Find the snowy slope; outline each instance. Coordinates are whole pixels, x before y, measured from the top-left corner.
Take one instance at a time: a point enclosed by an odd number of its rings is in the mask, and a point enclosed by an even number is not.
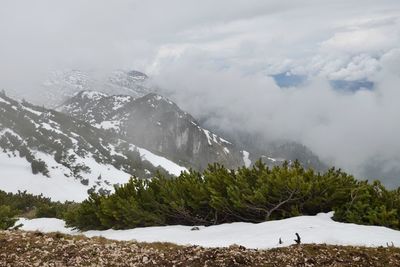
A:
[[[42,194],[55,200],[68,200],[81,201],[87,197],[87,190],[106,190],[112,191],[114,185],[126,183],[132,175],[144,178],[151,178],[157,170],[167,174],[178,175],[186,169],[167,159],[109,134],[86,123],[57,112],[32,105],[26,102],[19,102],[0,94],[0,189],[10,192],[25,190],[34,194]]]
[[[173,162],[163,157],[156,155],[149,151],[145,149],[137,147],[135,147],[136,149],[140,154],[142,158],[148,161],[155,166],[159,166],[166,170],[171,174],[178,176],[184,171],[189,171],[184,167],[180,166]]]
[[[366,226],[336,222],[331,219],[332,213],[322,213],[315,216],[300,216],[282,220],[272,221],[257,224],[245,223],[232,223],[206,227],[200,226],[198,231],[191,231],[191,226],[171,226],[139,228],[128,230],[112,230],[79,232],[66,227],[62,220],[47,218],[29,220],[25,219],[20,219],[17,223],[22,223],[25,225],[20,229],[31,231],[35,231],[52,232],[57,231],[69,234],[83,234],[88,237],[99,236],[111,239],[120,240],[135,240],[145,242],[169,242],[184,245],[198,245],[208,247],[223,247],[235,244],[242,245],[248,248],[254,248],[261,249],[288,246],[294,244],[295,232],[299,233],[302,239],[302,243],[310,243],[340,245],[369,246],[372,247],[391,245],[392,244],[400,248],[400,231],[396,231],[388,228],[373,226]],[[279,245],[279,237],[284,243]]]
[[[51,179],[40,173],[36,175],[32,174],[31,167],[29,163],[25,159],[18,157],[9,158],[6,153],[0,153],[0,164],[1,168],[0,172],[1,178],[0,185],[0,189],[9,192],[16,193],[18,190],[23,191],[27,190],[29,192],[37,195],[42,193],[47,197],[49,197],[55,200],[64,201],[68,200],[81,201],[85,199],[87,195],[86,190],[87,190],[79,181],[70,179],[65,179],[65,176],[53,173],[51,175]]]
[[[88,180],[88,186],[83,185],[80,180],[67,178],[65,174],[70,172],[67,168],[59,164],[50,156],[42,153],[40,157],[49,167],[49,178],[40,173],[33,175],[30,163],[23,158],[15,156],[11,153],[0,152],[0,189],[4,191],[16,193],[19,191],[25,191],[37,195],[43,194],[45,196],[50,198],[55,201],[74,201],[79,202],[85,200],[88,195],[87,190],[96,184],[98,178],[101,174],[103,180],[108,181],[109,185],[102,184],[103,189],[113,190],[112,185],[117,184],[122,184],[128,182],[131,174],[125,172],[117,169],[113,166],[108,164],[100,164],[91,158],[85,158],[84,160],[87,166],[91,167],[91,172],[83,177]],[[148,161],[155,166],[159,166],[166,170],[171,174],[175,175],[179,175],[182,171],[186,171],[186,168],[180,166],[162,157],[156,155],[142,148],[137,148],[144,160]]]
[[[103,189],[113,190],[112,185],[117,184],[122,184],[128,182],[131,175],[108,164],[99,164],[92,158],[88,157],[82,159],[82,163],[89,167],[92,172],[84,174],[84,179],[88,179],[88,185],[82,185],[81,180],[65,177],[71,171],[66,167],[56,162],[52,156],[41,152],[36,152],[37,158],[41,159],[47,164],[49,171],[49,175],[45,177],[42,173],[32,174],[30,163],[23,158],[7,153],[1,152],[0,157],[1,174],[0,181],[0,189],[9,192],[15,193],[19,190],[28,192],[37,195],[42,194],[56,201],[82,201],[88,197],[87,190],[95,186],[101,174],[102,180],[107,181],[107,184],[102,184]]]

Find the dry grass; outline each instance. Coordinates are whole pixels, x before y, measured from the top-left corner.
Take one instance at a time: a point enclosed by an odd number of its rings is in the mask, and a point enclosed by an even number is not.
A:
[[[58,233],[44,234],[39,232],[3,231],[0,235],[0,266],[126,266],[255,266],[396,266],[400,266],[400,248],[372,248],[341,246],[315,245],[304,245],[268,250],[250,250],[240,246],[232,246],[228,248],[204,248],[196,246],[185,247],[167,243],[149,243],[121,242],[99,238],[87,238],[83,236],[71,236]]]

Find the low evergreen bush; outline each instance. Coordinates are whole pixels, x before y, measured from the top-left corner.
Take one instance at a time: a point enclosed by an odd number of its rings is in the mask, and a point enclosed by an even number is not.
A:
[[[385,226],[400,229],[400,189],[389,191],[377,181],[371,184],[366,181],[360,181],[340,170],[332,168],[323,173],[303,168],[299,162],[270,168],[259,160],[252,168],[243,167],[236,170],[230,170],[219,164],[212,164],[202,173],[192,170],[182,173],[179,177],[171,178],[158,174],[149,181],[133,177],[127,184],[115,188],[115,192],[110,195],[91,193],[89,198],[66,213],[67,225],[83,230],[94,229],[125,229],[138,227],[177,224],[190,225],[207,225],[242,221],[254,223],[291,217],[301,215],[314,215],[320,212],[335,211],[334,219],[338,221]]]
[[[17,216],[16,218],[18,211],[14,209],[13,210],[10,206],[4,205],[0,205],[0,230],[6,230],[9,228],[13,227],[16,221],[17,221]]]
[[[16,216],[32,218],[45,217],[59,218],[62,219],[64,218],[64,214],[68,210],[77,205],[79,205],[75,203],[71,202],[60,203],[62,202],[54,202],[49,198],[47,198],[41,195],[36,195],[30,194],[25,191],[20,191],[14,194],[5,192],[0,190],[0,205],[8,206],[12,210],[16,212]]]

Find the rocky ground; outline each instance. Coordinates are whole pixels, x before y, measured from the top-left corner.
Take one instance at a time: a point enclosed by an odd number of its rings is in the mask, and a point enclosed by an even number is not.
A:
[[[400,248],[387,247],[383,248],[373,248],[318,245],[295,245],[290,247],[267,250],[252,250],[237,246],[213,249],[194,246],[185,247],[164,243],[151,243],[121,242],[109,240],[102,238],[88,238],[80,236],[70,236],[57,233],[49,234],[44,234],[37,232],[9,231],[1,231],[0,236],[0,266],[116,266],[400,266]]]

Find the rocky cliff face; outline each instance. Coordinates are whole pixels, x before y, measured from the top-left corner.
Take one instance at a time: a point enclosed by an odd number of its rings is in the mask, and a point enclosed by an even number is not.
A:
[[[119,135],[124,139],[164,156],[180,164],[198,169],[204,169],[208,163],[219,162],[231,168],[244,165],[244,153],[233,144],[227,141],[208,130],[201,127],[197,121],[189,114],[183,111],[174,103],[168,99],[156,94],[152,93],[136,99],[130,96],[116,95],[109,96],[99,92],[84,91],[77,94],[59,107],[60,111],[70,114],[85,121]]]

